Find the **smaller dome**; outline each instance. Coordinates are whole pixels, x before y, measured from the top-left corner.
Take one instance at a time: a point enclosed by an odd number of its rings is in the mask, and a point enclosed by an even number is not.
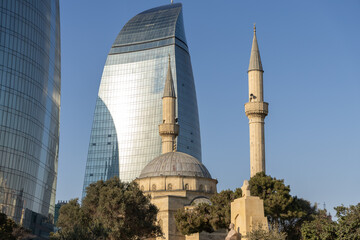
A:
[[[195,158],[185,153],[179,152],[170,152],[161,155],[157,157],[147,164],[140,174],[139,178],[153,177],[162,176],[184,176],[197,177],[212,178],[209,172],[203,164]]]

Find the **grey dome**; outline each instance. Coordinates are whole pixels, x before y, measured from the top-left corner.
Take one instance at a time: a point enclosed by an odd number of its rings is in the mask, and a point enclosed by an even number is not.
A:
[[[161,155],[157,157],[147,164],[140,174],[139,178],[151,177],[164,176],[179,176],[177,175],[183,176],[211,178],[211,176],[209,172],[203,164],[195,158],[185,153],[179,152],[170,152]]]

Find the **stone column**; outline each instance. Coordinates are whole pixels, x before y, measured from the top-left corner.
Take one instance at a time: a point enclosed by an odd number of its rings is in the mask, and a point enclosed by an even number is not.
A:
[[[164,92],[162,100],[163,104],[163,123],[159,125],[159,133],[162,138],[162,154],[169,152],[176,151],[175,140],[179,133],[179,126],[176,122],[176,96],[173,81],[171,70],[170,59],[170,55],[169,57],[168,70],[164,88]]]
[[[268,103],[264,102],[263,91],[263,70],[256,35],[256,29],[254,25],[254,34],[249,66],[248,73],[249,95],[249,102],[245,104],[245,112],[249,120],[250,149],[250,167],[251,177],[260,172],[265,172],[265,147],[264,120],[268,113]]]

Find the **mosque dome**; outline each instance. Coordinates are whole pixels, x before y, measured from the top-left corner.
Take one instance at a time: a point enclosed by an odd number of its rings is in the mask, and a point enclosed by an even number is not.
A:
[[[153,177],[164,176],[184,176],[195,177],[212,178],[209,172],[207,169],[202,163],[192,156],[185,153],[179,152],[168,152],[157,157],[147,164],[140,174],[139,178]]]

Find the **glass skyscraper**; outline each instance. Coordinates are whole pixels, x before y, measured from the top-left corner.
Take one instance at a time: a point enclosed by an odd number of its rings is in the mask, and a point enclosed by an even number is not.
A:
[[[54,214],[58,158],[59,136],[60,84],[60,41],[59,0],[0,0],[0,211],[6,214],[26,227],[33,229],[42,222],[37,216],[47,217]]]
[[[197,103],[195,88],[189,52],[185,35],[182,12],[182,5],[178,3],[154,8],[143,12],[132,18],[121,30],[113,44],[107,58],[104,68],[96,104],[89,146],[83,189],[83,197],[86,187],[91,183],[101,179],[105,180],[114,176],[119,176],[122,181],[130,181],[136,178],[149,161],[161,154],[161,141],[158,126],[162,121],[162,97],[170,54],[171,65],[177,98],[177,117],[181,130],[176,142],[178,151],[190,154],[201,161],[201,151],[200,132]]]

